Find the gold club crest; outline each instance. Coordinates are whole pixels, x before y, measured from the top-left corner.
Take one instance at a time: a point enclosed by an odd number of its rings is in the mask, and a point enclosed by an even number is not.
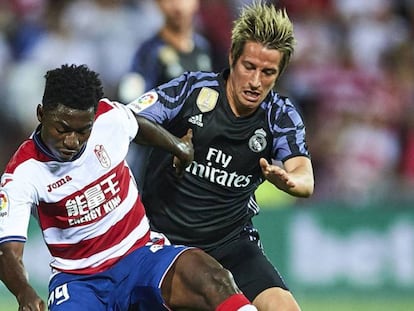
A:
[[[219,94],[218,92],[212,89],[207,87],[203,87],[198,95],[196,103],[201,112],[207,112],[213,110],[217,103],[218,98]]]

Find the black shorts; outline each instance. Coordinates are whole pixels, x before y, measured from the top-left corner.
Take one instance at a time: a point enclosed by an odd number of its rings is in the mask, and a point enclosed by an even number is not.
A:
[[[261,244],[258,231],[250,226],[241,235],[239,239],[226,244],[209,252],[209,254],[215,258],[227,269],[232,273],[236,283],[250,301],[254,300],[256,296],[267,288],[278,287],[288,290],[288,289],[279,273],[272,264],[265,254]]]

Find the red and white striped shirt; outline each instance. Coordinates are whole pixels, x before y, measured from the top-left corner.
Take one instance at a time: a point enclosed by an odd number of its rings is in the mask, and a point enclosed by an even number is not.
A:
[[[89,139],[84,150],[75,160],[68,162],[59,162],[46,153],[35,133],[21,145],[8,164],[1,180],[0,197],[0,243],[10,241],[26,241],[29,221],[31,213],[37,218],[46,243],[53,258],[50,266],[59,271],[83,274],[100,272],[107,269],[128,253],[146,244],[149,240],[149,224],[142,205],[134,178],[125,160],[131,140],[137,135],[138,125],[132,112],[124,105],[103,99],[99,104],[95,122]]]

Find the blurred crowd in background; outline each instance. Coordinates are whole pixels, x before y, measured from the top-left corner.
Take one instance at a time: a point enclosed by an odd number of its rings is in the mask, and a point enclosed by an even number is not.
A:
[[[277,91],[291,98],[304,115],[315,172],[316,186],[312,202],[325,202],[342,203],[356,208],[388,204],[395,206],[406,206],[414,202],[414,0],[272,0],[279,7],[285,7],[294,24],[297,43],[295,54],[291,63],[276,87]],[[152,0],[0,0],[0,104],[2,116],[0,124],[0,166],[2,170],[18,145],[30,134],[37,124],[35,108],[41,102],[45,72],[64,63],[84,63],[99,73],[104,83],[106,96],[115,100],[119,99],[118,89],[120,80],[129,71],[134,53],[141,42],[156,32],[162,23],[162,17]],[[242,0],[201,0],[201,7],[195,21],[195,28],[211,42],[214,71],[220,71],[226,67],[232,22],[242,5],[252,1]]]

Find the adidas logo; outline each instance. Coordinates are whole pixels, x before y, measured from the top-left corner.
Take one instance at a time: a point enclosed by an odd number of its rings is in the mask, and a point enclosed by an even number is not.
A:
[[[203,123],[202,120],[203,114],[199,114],[197,115],[196,115],[189,117],[188,122],[189,122],[196,125],[200,127],[203,127]]]

